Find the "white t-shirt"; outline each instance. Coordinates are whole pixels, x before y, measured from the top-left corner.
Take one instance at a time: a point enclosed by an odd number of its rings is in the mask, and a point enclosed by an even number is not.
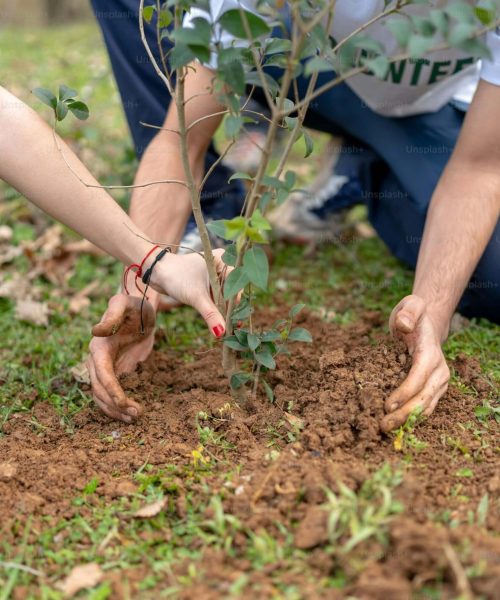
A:
[[[392,63],[386,79],[382,80],[367,74],[359,74],[346,80],[347,85],[374,111],[385,116],[404,116],[437,111],[454,98],[470,101],[480,76],[493,84],[500,85],[500,32],[498,28],[496,32],[490,31],[485,38],[493,54],[493,60],[484,60],[481,64],[467,52],[453,48],[434,52],[416,60],[408,59]],[[369,20],[384,11],[384,0],[337,0],[331,33],[334,40],[340,41]],[[228,10],[240,7],[258,13],[256,0],[210,0],[211,16],[199,9],[192,9],[186,16],[184,25],[188,26],[193,18],[200,16],[215,20]],[[398,43],[384,23],[387,19],[381,19],[363,32],[383,44],[389,57],[401,53]],[[432,0],[426,5],[413,4],[402,9],[406,14],[426,16],[432,7],[443,7],[448,0]],[[235,40],[226,30],[218,33],[217,41],[225,47],[232,45],[244,45],[244,40]],[[217,58],[213,57],[208,66],[214,67]]]

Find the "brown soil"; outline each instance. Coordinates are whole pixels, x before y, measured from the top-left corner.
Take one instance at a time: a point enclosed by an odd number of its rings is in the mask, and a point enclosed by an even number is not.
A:
[[[492,420],[488,428],[480,427],[472,412],[491,388],[474,360],[462,356],[454,365],[463,382],[477,390],[477,396],[465,394],[452,385],[431,418],[416,428],[415,435],[427,445],[422,450],[395,451],[393,436],[384,436],[379,427],[385,398],[402,381],[410,367],[410,359],[384,335],[371,332],[381,321],[378,314],[368,314],[361,322],[349,327],[327,324],[308,314],[302,318],[315,337],[313,345],[297,344],[291,357],[283,357],[269,379],[275,390],[275,405],[261,397],[244,410],[231,406],[231,417],[210,422],[234,447],[207,480],[216,491],[224,485],[224,474],[240,463],[244,466],[225,488],[225,511],[238,517],[253,532],[264,529],[279,538],[284,535],[279,523],[294,533],[294,546],[308,551],[308,564],[317,581],[341,568],[347,577],[347,587],[320,592],[314,581],[281,562],[252,573],[253,598],[276,598],[272,574],[279,569],[281,581],[299,586],[303,598],[409,599],[428,584],[440,582],[443,598],[468,597],[500,598],[500,551],[498,502],[500,487],[498,470],[499,430]],[[4,427],[5,436],[0,439],[0,522],[4,539],[15,544],[18,534],[11,526],[14,518],[29,514],[52,523],[71,516],[78,510],[70,501],[95,476],[100,481],[99,494],[112,499],[135,491],[130,476],[147,461],[154,465],[190,463],[192,450],[200,444],[195,419],[200,410],[214,416],[230,399],[219,366],[219,353],[214,351],[200,355],[195,363],[185,363],[177,353],[156,353],[135,373],[122,378],[126,390],[146,406],[142,421],[129,427],[109,420],[93,408],[77,414],[74,434],[68,436],[52,409],[44,402],[35,403],[31,414],[16,413]],[[329,545],[326,529],[325,488],[337,490],[339,480],[355,491],[386,461],[404,466],[404,480],[395,492],[406,508],[389,526],[388,548],[370,540],[344,556]],[[207,549],[202,562],[203,580],[191,586],[183,598],[224,598],[229,586],[251,567],[242,556],[248,538],[235,538],[235,557]],[[464,525],[487,491],[491,501],[485,527]],[[438,523],[445,512],[461,525],[451,528]],[[120,598],[120,577],[113,579],[114,597]],[[472,469],[469,477],[456,476],[463,467]],[[184,511],[182,493],[177,502],[178,514]],[[32,428],[33,417],[45,428]],[[179,575],[188,565],[176,566]]]

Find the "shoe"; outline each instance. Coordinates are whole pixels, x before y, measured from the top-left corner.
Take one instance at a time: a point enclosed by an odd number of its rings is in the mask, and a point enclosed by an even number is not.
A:
[[[299,244],[319,243],[324,242],[336,237],[347,228],[346,217],[349,208],[362,202],[362,189],[361,180],[355,175],[339,175],[334,171],[337,160],[338,152],[331,152],[327,149],[323,155],[327,157],[316,180],[307,188],[293,192],[284,203],[273,210],[269,215],[269,219],[273,227],[273,231],[277,238]]]

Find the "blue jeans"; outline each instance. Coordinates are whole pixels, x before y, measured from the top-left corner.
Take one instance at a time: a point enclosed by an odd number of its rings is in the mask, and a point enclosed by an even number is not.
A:
[[[358,200],[367,203],[370,221],[393,254],[411,267],[415,267],[430,198],[453,149],[463,122],[464,113],[450,104],[434,113],[402,118],[387,118],[375,113],[344,83],[314,99],[305,124],[321,131],[343,136],[345,144],[336,167],[336,173],[361,177],[363,193]],[[151,65],[141,41],[138,28],[138,0],[91,0],[95,14],[103,33],[138,157],[140,157],[155,134],[154,130],[140,125],[140,121],[159,125],[163,122],[170,100],[167,90]],[[500,323],[500,228],[498,224],[462,298],[459,309],[466,316],[484,317]],[[239,214],[243,192],[237,183],[226,184],[231,172],[220,164],[207,183],[204,206],[211,202],[223,203],[234,215]],[[154,24],[145,27],[151,49],[158,56]],[[318,80],[318,87],[331,78],[331,73],[321,73]],[[206,166],[213,163],[217,154],[210,148]],[[301,77],[297,82],[302,93],[309,82]]]
[[[141,125],[141,122],[159,126],[163,124],[171,99],[165,85],[155,72],[139,34],[138,0],[91,0],[94,13],[102,31],[121,98],[125,114],[133,140],[136,157],[141,158],[146,148],[157,133],[155,129]],[[227,182],[233,172],[223,165],[219,165],[209,178],[202,194],[202,207],[215,219],[240,214],[244,197],[244,189],[239,181]],[[148,43],[158,63],[161,64],[156,35],[156,24],[154,18],[150,26],[145,22],[145,32]],[[214,148],[210,147],[207,153],[206,166],[208,170],[218,156]],[[168,40],[164,40],[164,49],[168,50]]]
[[[311,127],[343,137],[345,142],[335,169],[338,174],[361,177],[364,200],[368,207],[369,220],[394,255],[414,269],[416,265],[428,207],[433,192],[453,150],[465,116],[464,112],[450,103],[437,112],[401,118],[384,117],[374,112],[344,83],[323,94],[313,101],[306,123]],[[500,224],[499,220],[459,304],[460,313],[469,317],[484,317],[500,323]],[[318,79],[318,87],[327,82],[332,75],[324,72]],[[298,81],[299,91],[304,92],[309,80],[302,78]]]

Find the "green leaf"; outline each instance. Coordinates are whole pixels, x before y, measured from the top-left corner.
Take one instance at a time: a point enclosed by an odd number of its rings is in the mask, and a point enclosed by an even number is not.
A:
[[[49,90],[45,88],[33,88],[32,92],[38,99],[48,106],[55,110],[57,105],[57,99],[55,95]]]
[[[264,346],[259,352],[255,352],[255,360],[260,364],[265,367],[269,369],[275,369],[276,363],[268,347]]]
[[[355,47],[364,50],[368,52],[373,52],[377,54],[384,53],[385,50],[382,44],[369,36],[360,34],[354,37],[353,42]]]
[[[387,21],[386,25],[393,35],[398,43],[402,48],[406,48],[409,39],[412,32],[411,25],[407,18],[397,17]]]
[[[225,133],[227,138],[233,139],[237,136],[241,129],[243,125],[243,118],[239,115],[227,115],[224,121],[224,127]]]
[[[389,61],[387,57],[383,56],[379,56],[375,58],[363,59],[363,65],[369,68],[369,69],[376,77],[380,79],[384,79],[387,74],[389,67]]]
[[[265,46],[265,54],[269,54],[284,53],[291,51],[291,41],[287,39],[276,38],[272,38]]]
[[[226,240],[226,220],[216,220],[212,221],[206,223],[207,228],[210,232],[219,237]]]
[[[248,349],[240,343],[235,336],[229,336],[223,340],[223,343],[227,346],[236,351],[245,351]]]
[[[243,172],[237,172],[233,174],[232,174],[230,178],[228,179],[228,183],[229,183],[234,180],[253,180],[253,178],[250,174]]]
[[[225,251],[223,255],[222,254],[222,259],[225,264],[229,266],[235,266],[237,257],[237,251],[236,244],[233,243],[225,248]]]
[[[296,180],[296,174],[292,171],[288,170],[285,174],[285,181],[284,181],[286,189],[290,192],[293,188],[295,184]]]
[[[144,6],[143,9],[143,19],[149,24],[151,21],[156,8],[153,4],[148,6]]]
[[[274,393],[272,389],[268,383],[263,379],[261,380],[264,388],[266,395],[269,401],[272,403],[274,402]]]
[[[304,328],[300,327],[292,329],[288,336],[288,341],[295,341],[311,343],[313,340],[310,332]]]
[[[488,514],[489,502],[489,498],[488,493],[485,493],[481,499],[478,506],[477,511],[477,521],[478,525],[483,526],[485,525]]]
[[[412,34],[408,42],[408,51],[411,57],[414,58],[422,57],[433,45],[433,40],[429,38],[414,34]]]
[[[195,56],[191,49],[187,45],[179,43],[176,44],[169,54],[169,60],[170,64],[173,69],[178,69],[193,61]]]
[[[259,209],[256,209],[252,215],[251,219],[251,223],[253,227],[254,227],[260,231],[268,231],[272,229],[270,222],[264,217]]]
[[[251,12],[240,9],[232,9],[227,11],[220,17],[219,22],[223,28],[234,36],[241,39],[255,39],[270,32],[270,28],[264,20],[259,16]]]
[[[55,112],[57,121],[62,121],[66,116],[68,112],[68,107],[65,102],[58,101],[57,103]]]
[[[473,477],[474,473],[473,473],[472,469],[468,468],[464,468],[460,469],[455,472],[455,476],[460,477]]]
[[[260,338],[256,335],[252,333],[249,333],[247,339],[250,350],[254,351],[260,346],[261,342]]]
[[[278,93],[280,88],[276,80],[267,73],[264,73],[264,78],[266,86],[272,96],[276,96]],[[258,87],[262,87],[262,83],[259,74],[255,71],[251,71],[245,74],[245,79],[247,84]]]
[[[307,61],[304,70],[304,76],[310,76],[315,73],[324,72],[335,71],[334,67],[331,62],[322,57],[316,56]]]
[[[267,256],[263,249],[259,247],[253,247],[246,251],[243,260],[243,268],[247,278],[248,278],[249,282],[262,289],[266,289],[268,280],[269,268]]]
[[[475,20],[474,10],[470,5],[465,2],[456,2],[443,9],[447,14],[455,19],[460,23],[464,23],[473,24]]]
[[[493,23],[495,15],[495,11],[494,6],[490,9],[483,7],[477,7],[477,6],[473,8],[476,17],[482,24],[487,26]]]
[[[225,220],[226,230],[226,239],[232,240],[235,239],[245,232],[246,227],[247,223],[246,219],[242,216],[237,216],[230,220]]]
[[[262,342],[274,342],[280,339],[281,339],[281,335],[279,332],[275,331],[269,331],[262,334],[261,338]]]
[[[299,304],[295,304],[290,310],[289,313],[289,317],[293,319],[297,314],[305,308],[306,304],[301,303],[297,303]]]
[[[243,67],[241,63],[236,61],[231,61],[224,63],[219,63],[218,72],[218,76],[238,94],[242,96],[245,92],[245,75]]]
[[[73,101],[66,103],[69,109],[76,118],[80,120],[84,120],[88,119],[89,115],[89,110],[88,106],[84,103],[80,101]]]
[[[230,385],[232,389],[238,389],[242,387],[247,382],[252,379],[252,376],[248,374],[244,373],[236,373],[231,376],[230,383]]]
[[[448,41],[452,46],[456,46],[471,38],[474,34],[476,32],[476,28],[474,24],[464,23],[460,23],[452,27],[448,37]]]
[[[202,46],[208,48],[211,40],[211,28],[209,22],[202,18],[196,18],[192,20],[190,27],[181,27],[174,30],[171,34],[171,38],[177,42],[191,46]]]
[[[417,33],[427,37],[433,36],[436,30],[435,26],[431,19],[422,17],[418,15],[413,15],[410,17],[413,24],[414,28]]]
[[[158,23],[160,28],[166,28],[172,23],[173,17],[172,13],[168,10],[164,8],[160,11],[159,16],[159,23]]]
[[[63,101],[75,98],[78,94],[79,93],[75,90],[63,84],[62,83],[59,87],[59,101]]]
[[[224,286],[224,297],[226,300],[231,298],[234,296],[250,282],[249,278],[245,271],[242,267],[237,267],[231,272],[225,281]]]
[[[430,19],[436,28],[442,35],[447,36],[449,29],[449,22],[447,17],[444,11],[440,10],[430,10]]]
[[[304,158],[305,158],[309,157],[312,153],[314,149],[314,143],[313,139],[309,133],[305,130],[303,130],[303,133],[305,145],[305,153]]]
[[[289,131],[293,131],[295,128],[298,122],[298,118],[296,117],[291,117],[287,116],[284,120]]]

